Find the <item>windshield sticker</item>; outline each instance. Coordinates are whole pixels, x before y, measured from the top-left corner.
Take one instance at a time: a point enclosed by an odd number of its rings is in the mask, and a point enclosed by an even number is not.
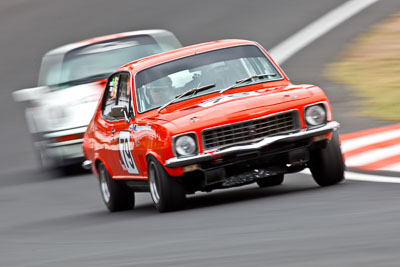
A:
[[[112,98],[116,96],[116,93],[118,88],[119,76],[114,76],[116,77],[113,77],[109,84],[109,94],[110,92],[109,98]]]
[[[253,92],[245,92],[227,95],[224,95],[199,104],[199,106],[204,107],[208,107],[221,103],[229,101],[235,99],[251,96],[260,95],[260,93],[252,91]]]
[[[139,173],[137,168],[133,157],[131,151],[131,147],[134,148],[131,145],[130,140],[130,133],[127,131],[122,131],[120,132],[119,141],[119,147],[120,163],[123,169],[127,171],[130,174],[137,174]]]

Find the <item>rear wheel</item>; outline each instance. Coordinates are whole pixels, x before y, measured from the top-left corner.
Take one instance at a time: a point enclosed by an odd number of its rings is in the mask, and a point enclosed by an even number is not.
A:
[[[148,176],[150,188],[150,193],[153,201],[155,205],[159,212],[164,212],[176,210],[184,209],[186,200],[186,196],[185,191],[183,185],[176,180],[170,176],[168,174],[163,167],[155,158],[150,156],[147,161],[148,167]]]
[[[111,177],[104,165],[101,162],[98,167],[100,189],[103,200],[106,206],[110,212],[113,212],[125,210],[129,210],[133,208],[135,203],[135,196],[134,192],[125,185],[111,178]]]
[[[340,182],[344,179],[344,175],[345,165],[341,150],[339,143],[339,137],[337,132],[333,132],[331,141],[327,145],[325,148],[313,151],[310,154],[310,158],[309,167],[313,177],[317,184],[321,186],[328,186],[336,184]]]
[[[277,175],[276,175],[265,178],[258,180],[257,181],[258,186],[262,188],[265,187],[267,187],[279,185],[283,183],[284,179],[284,174],[279,174]]]

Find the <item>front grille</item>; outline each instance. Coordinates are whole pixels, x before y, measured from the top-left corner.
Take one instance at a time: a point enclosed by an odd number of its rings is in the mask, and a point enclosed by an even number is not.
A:
[[[203,148],[207,150],[215,149],[224,146],[240,143],[244,143],[270,136],[298,131],[300,129],[298,115],[298,111],[290,111],[269,116],[258,119],[226,125],[204,130],[202,134]]]

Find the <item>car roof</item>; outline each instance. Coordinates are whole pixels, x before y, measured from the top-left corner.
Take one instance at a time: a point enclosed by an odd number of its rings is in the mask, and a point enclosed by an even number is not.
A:
[[[51,50],[44,55],[46,56],[50,56],[64,54],[72,50],[83,47],[89,45],[103,42],[115,39],[134,36],[145,35],[156,36],[163,35],[167,33],[172,34],[172,33],[166,30],[160,29],[150,29],[148,30],[142,30],[126,32],[96,37],[85,40],[80,41],[64,45],[57,48]]]
[[[235,39],[228,39],[224,40],[220,40],[198,44],[176,49],[158,54],[153,55],[143,58],[137,60],[127,64],[118,69],[117,71],[138,71],[152,66],[184,57],[209,51],[225,48],[243,45],[255,45],[261,47],[257,42],[247,40]]]

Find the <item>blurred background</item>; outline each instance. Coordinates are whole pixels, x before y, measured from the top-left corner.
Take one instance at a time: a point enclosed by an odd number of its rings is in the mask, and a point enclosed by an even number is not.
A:
[[[395,251],[400,241],[393,233],[397,229],[399,195],[396,188],[389,184],[348,182],[333,189],[316,189],[308,176],[301,174],[290,177],[289,182],[278,189],[261,190],[250,187],[191,198],[188,211],[163,215],[157,214],[148,196],[139,197],[137,210],[115,215],[108,214],[102,205],[95,178],[89,174],[66,176],[40,171],[24,115],[25,105],[13,101],[12,91],[37,86],[42,56],[50,50],[63,45],[98,36],[144,29],[165,29],[174,33],[183,45],[228,38],[250,39],[258,42],[269,50],[319,18],[347,1],[341,0],[253,0],[249,1],[231,0],[198,1],[180,0],[119,0],[115,1],[95,0],[1,0],[0,5],[0,156],[0,222],[0,265],[9,266],[131,266],[132,262],[140,266],[197,266],[204,262],[220,266],[264,266],[266,262],[274,265],[291,266],[329,266],[341,264],[349,266],[396,266],[400,259]],[[400,2],[396,0],[383,0],[375,2],[300,50],[281,65],[293,83],[311,83],[322,87],[332,102],[335,119],[342,123],[341,134],[394,124],[393,120],[381,119],[362,112],[358,101],[361,96],[351,92],[345,81],[339,79],[343,72],[332,74],[332,64],[342,61],[354,40],[369,31],[372,27],[400,11]],[[378,43],[376,49],[386,49],[383,43]]]
[[[66,44],[98,36],[134,30],[160,28],[169,30],[174,33],[183,45],[187,45],[226,38],[243,38],[257,41],[269,50],[304,27],[339,5],[345,1],[319,1],[315,4],[308,0],[294,1],[252,1],[248,3],[229,0],[215,2],[157,1],[117,1],[116,3],[108,1],[84,1],[19,1],[2,1],[0,8],[2,24],[1,29],[2,36],[0,45],[2,62],[0,72],[3,87],[0,108],[1,131],[0,142],[3,151],[0,155],[0,165],[2,172],[34,168],[37,162],[24,120],[23,111],[24,106],[14,103],[11,98],[11,93],[16,90],[36,86],[42,57],[47,51]],[[333,103],[339,102],[334,107],[335,114],[342,123],[347,123],[339,119],[344,113],[348,118],[350,96],[335,84],[328,84],[323,75],[323,69],[326,64],[335,60],[348,42],[367,29],[371,24],[376,23],[392,13],[390,1],[380,1],[375,9],[379,8],[379,13],[372,9],[363,10],[363,14],[354,16],[346,26],[340,26],[299,52],[282,66],[294,83],[314,83],[324,88]],[[359,128],[374,126],[368,118],[365,126],[358,122]],[[354,123],[349,123],[348,131],[353,130]]]

